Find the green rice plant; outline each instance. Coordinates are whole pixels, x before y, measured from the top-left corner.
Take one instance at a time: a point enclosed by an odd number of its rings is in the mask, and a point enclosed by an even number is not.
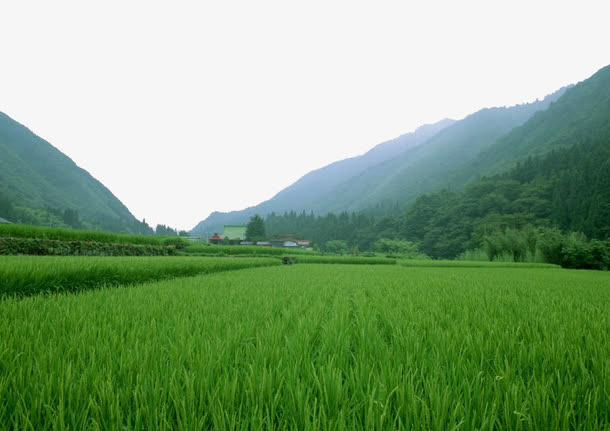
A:
[[[346,264],[369,265],[392,265],[397,263],[395,259],[380,257],[363,257],[341,256],[303,256],[299,255],[294,258],[294,263],[321,264]]]
[[[250,269],[149,283],[136,288],[98,289],[77,294],[10,298],[0,303],[0,423],[4,429],[125,429],[144,430],[201,429],[498,430],[606,430],[610,425],[610,337],[610,275],[604,272],[561,270],[496,268],[413,268],[396,265],[302,265]]]
[[[438,267],[461,268],[520,268],[525,269],[538,268],[557,269],[562,268],[558,265],[543,263],[522,263],[518,262],[486,261],[447,260],[411,260],[405,259],[398,261],[399,265],[410,267]]]
[[[237,245],[233,246],[227,245],[188,244],[182,251],[188,254],[205,256],[206,255],[220,256],[235,255],[277,256],[292,255],[316,255],[319,253],[303,249],[288,249],[280,247],[273,247]]]
[[[147,236],[145,235],[128,235],[94,231],[46,227],[16,224],[0,224],[0,237],[25,238],[31,238],[55,240],[68,241],[92,241],[106,243],[139,244],[164,245],[175,245],[178,243],[185,245],[188,241],[178,237]]]
[[[136,257],[40,256],[0,256],[0,296],[36,294],[40,293],[78,291],[103,286],[115,286],[121,284],[131,284],[167,278],[187,276],[258,266],[279,265],[281,261],[271,258],[210,258],[188,257]]]

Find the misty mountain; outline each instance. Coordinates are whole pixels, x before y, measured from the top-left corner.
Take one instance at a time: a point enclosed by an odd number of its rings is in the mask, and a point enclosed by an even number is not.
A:
[[[462,187],[468,179],[461,182],[449,181],[452,172],[514,128],[523,124],[537,112],[545,110],[565,93],[565,89],[561,89],[540,101],[506,108],[502,107],[483,109],[444,129],[420,146],[406,150],[398,156],[373,166],[349,181],[334,188],[332,192],[321,196],[312,209],[317,212],[325,212],[358,211],[381,202],[398,202],[405,206],[421,193],[448,187]]]
[[[310,239],[322,247],[330,240],[344,240],[349,248],[370,250],[378,239],[409,241],[429,256],[436,258],[453,258],[468,250],[483,253],[490,259],[506,252],[516,261],[528,259],[532,261],[542,256],[549,262],[572,268],[607,269],[610,262],[610,66],[602,69],[590,78],[564,91],[563,95],[546,110],[535,113],[528,121],[499,138],[456,169],[444,173],[451,187],[420,194],[406,209],[375,218],[363,213],[333,213],[317,216],[295,213],[267,216],[266,227],[270,235],[292,232],[301,237]],[[408,152],[422,151],[459,126],[458,122],[440,132],[427,143]],[[411,184],[405,184],[402,190],[410,190]]]
[[[483,149],[493,144],[496,140],[516,127],[521,126],[537,112],[546,109],[564,93],[566,89],[561,89],[543,100],[511,107],[484,109],[459,121],[444,120],[434,125],[422,127],[415,132],[378,145],[362,156],[337,162],[308,174],[269,200],[244,210],[225,213],[214,212],[191,231],[196,234],[220,232],[223,225],[244,223],[254,214],[264,215],[289,211],[313,211],[318,214],[324,214],[328,212],[357,211],[366,209],[380,203],[398,203],[406,205],[422,192],[432,191],[446,186],[453,171],[475,156]]]
[[[247,222],[249,218],[255,214],[268,214],[272,212],[281,212],[293,210],[312,209],[323,191],[331,189],[350,181],[353,177],[369,168],[418,146],[443,129],[454,123],[452,119],[445,119],[436,123],[422,126],[411,133],[404,134],[397,138],[381,143],[362,155],[338,161],[307,174],[269,200],[251,208],[226,213],[214,212],[205,220],[201,222],[191,231],[196,234],[210,235],[216,232],[222,232],[224,224],[239,224]]]
[[[141,224],[117,198],[102,184],[47,141],[37,136],[24,126],[0,112],[0,200],[4,204],[0,206],[1,216],[8,219],[20,219],[24,222],[40,224],[69,213],[68,225],[113,231],[139,232]]]
[[[605,66],[588,79],[569,88],[562,97],[545,111],[537,113],[527,122],[501,138],[450,175],[450,182],[464,184],[473,179],[485,175],[491,175],[502,171],[515,165],[516,161],[545,154],[551,151],[567,147],[602,136],[608,136],[610,129],[610,66]]]

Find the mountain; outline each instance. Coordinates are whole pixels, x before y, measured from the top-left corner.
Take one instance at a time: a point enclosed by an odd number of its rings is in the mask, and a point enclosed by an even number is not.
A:
[[[471,180],[484,175],[491,175],[502,171],[515,165],[517,161],[545,154],[550,151],[574,145],[586,140],[600,136],[607,136],[610,131],[610,66],[606,66],[589,78],[569,88],[561,98],[550,106],[548,110],[536,114],[528,121],[500,139],[450,175],[450,182],[464,184]]]
[[[403,212],[374,218],[363,213],[322,215],[294,214],[269,216],[266,221],[267,231],[273,234],[293,231],[297,236],[311,239],[323,249],[329,240],[344,240],[351,249],[373,250],[378,239],[409,241],[426,254],[436,258],[453,258],[468,250],[472,258],[479,259],[481,253],[489,259],[496,257],[535,261],[542,258],[550,262],[573,268],[609,268],[610,257],[610,67],[605,67],[590,78],[565,90],[563,95],[545,110],[536,113],[520,126],[505,134],[452,171],[448,170],[435,179],[448,178],[452,187],[420,194]],[[419,152],[430,151],[435,142],[444,141],[446,135],[459,136],[454,130],[466,124],[459,121],[441,131],[426,143],[404,153],[412,157]],[[415,172],[422,158],[413,163],[406,173]],[[401,190],[410,191],[413,185],[406,182]],[[484,116],[476,130],[484,130]],[[469,118],[485,114],[490,111],[483,111]],[[428,170],[434,169],[433,164],[427,163]],[[389,166],[390,162],[383,162],[380,166]],[[437,184],[443,186],[442,179]]]
[[[571,261],[570,267],[604,268],[610,261],[610,162],[610,134],[602,128],[589,130],[590,137],[548,152],[542,156],[532,156],[501,174],[474,180],[461,192],[446,190],[420,195],[395,224],[401,228],[395,234],[401,238],[417,243],[421,251],[433,257],[452,258],[468,249],[493,249],[515,252],[529,243],[531,255],[535,253],[536,240],[543,242],[556,235],[549,231],[536,239],[537,228],[546,227],[558,228],[563,232],[571,232],[565,239],[564,258]],[[594,250],[585,238],[606,241],[605,246],[599,241]],[[539,135],[540,143],[546,142],[551,134]],[[601,263],[577,263],[590,258]],[[483,237],[493,237],[493,241],[486,243]]]
[[[564,87],[540,101],[509,107],[500,107],[480,110],[444,129],[430,139],[424,144],[408,150],[393,158],[373,166],[349,181],[336,187],[332,191],[321,196],[312,209],[325,212],[357,211],[381,202],[399,202],[404,205],[409,203],[421,193],[443,188],[448,186],[459,187],[466,183],[449,182],[450,173],[511,130],[523,124],[537,112],[545,110],[565,93]]]
[[[274,212],[279,213],[294,210],[312,209],[316,200],[324,190],[328,190],[350,181],[355,176],[369,168],[418,146],[445,128],[453,124],[455,120],[445,119],[436,123],[422,126],[411,133],[404,134],[397,138],[381,143],[362,155],[338,161],[307,174],[290,186],[280,192],[271,199],[256,206],[239,211],[234,211],[226,213],[214,212],[205,220],[199,223],[191,232],[195,234],[208,235],[222,231],[224,225],[246,223],[249,218],[255,214],[265,215]]]
[[[224,224],[244,223],[254,214],[264,215],[289,211],[313,211],[319,214],[330,212],[359,211],[380,204],[408,204],[420,193],[442,188],[448,184],[449,174],[508,132],[524,123],[537,112],[546,109],[564,94],[564,88],[540,101],[511,107],[484,109],[459,121],[445,120],[433,125],[423,126],[412,133],[378,145],[362,156],[337,162],[308,174],[269,200],[244,210],[225,213],[214,212],[191,231],[195,234],[208,234],[221,231]]]
[[[0,112],[0,202],[4,202],[0,207],[0,216],[33,224],[62,223],[72,227],[83,227],[113,231],[139,232],[142,225],[116,197],[102,184],[47,141],[37,136],[24,126],[15,121],[5,114]]]

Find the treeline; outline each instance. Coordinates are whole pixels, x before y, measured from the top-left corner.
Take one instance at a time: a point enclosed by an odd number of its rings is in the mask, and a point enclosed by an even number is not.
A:
[[[0,190],[0,217],[8,220],[14,223],[20,224],[73,229],[83,229],[97,231],[102,231],[143,235],[154,235],[155,231],[146,222],[146,220],[141,221],[136,220],[128,221],[102,214],[98,215],[96,220],[81,217],[77,209],[69,208],[58,208],[47,206],[36,208],[21,205],[15,201],[9,194]]]
[[[173,236],[188,236],[187,231],[179,231],[163,224],[158,224],[154,230],[145,220],[127,221],[112,217],[107,217],[100,213],[97,220],[82,219],[77,209],[68,208],[63,209],[46,206],[42,208],[33,208],[21,206],[13,202],[7,193],[0,191],[0,217],[18,224],[74,229],[83,229],[95,231],[101,231],[142,235]]]
[[[312,213],[302,212],[298,214],[293,211],[280,215],[272,213],[265,218],[265,228],[268,236],[272,237],[278,235],[292,233],[302,239],[307,239],[312,241],[323,250],[326,243],[333,240],[341,240],[346,242],[350,248],[357,247],[361,250],[369,250],[378,237],[375,217],[364,214],[344,212],[338,215],[330,213],[324,216],[317,216]]]
[[[414,203],[398,220],[398,236],[417,243],[423,252],[435,257],[453,258],[468,249],[476,249],[483,246],[483,238],[508,229],[523,231],[529,227],[558,227],[562,233],[580,232],[588,239],[607,240],[610,235],[610,137],[605,136],[583,142],[570,148],[551,152],[544,157],[530,158],[505,174],[479,180],[472,183],[461,193],[445,190],[438,193],[422,195]]]
[[[539,259],[569,267],[603,268],[609,266],[610,239],[610,136],[602,135],[582,142],[569,148],[553,151],[542,157],[531,157],[504,174],[475,181],[460,192],[449,190],[421,195],[406,211],[398,215],[390,214],[375,217],[363,214],[347,214],[316,216],[312,213],[287,213],[280,216],[272,213],[265,219],[267,231],[272,235],[292,232],[301,237],[315,241],[323,250],[325,244],[333,240],[344,240],[350,249],[356,247],[361,251],[374,249],[376,241],[383,238],[412,242],[422,252],[431,257],[453,259],[469,251],[481,251],[491,260],[509,254],[516,261]]]

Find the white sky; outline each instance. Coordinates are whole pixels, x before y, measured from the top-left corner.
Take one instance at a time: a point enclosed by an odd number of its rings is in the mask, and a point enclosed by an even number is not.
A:
[[[5,1],[0,2],[0,109],[53,144],[108,187],[138,218],[189,230],[214,210],[237,210],[266,200],[310,171],[339,159],[361,154],[378,143],[445,117],[459,119],[483,107],[513,105],[538,99],[560,87],[585,79],[610,62],[610,30],[608,1],[371,1],[126,1]]]

